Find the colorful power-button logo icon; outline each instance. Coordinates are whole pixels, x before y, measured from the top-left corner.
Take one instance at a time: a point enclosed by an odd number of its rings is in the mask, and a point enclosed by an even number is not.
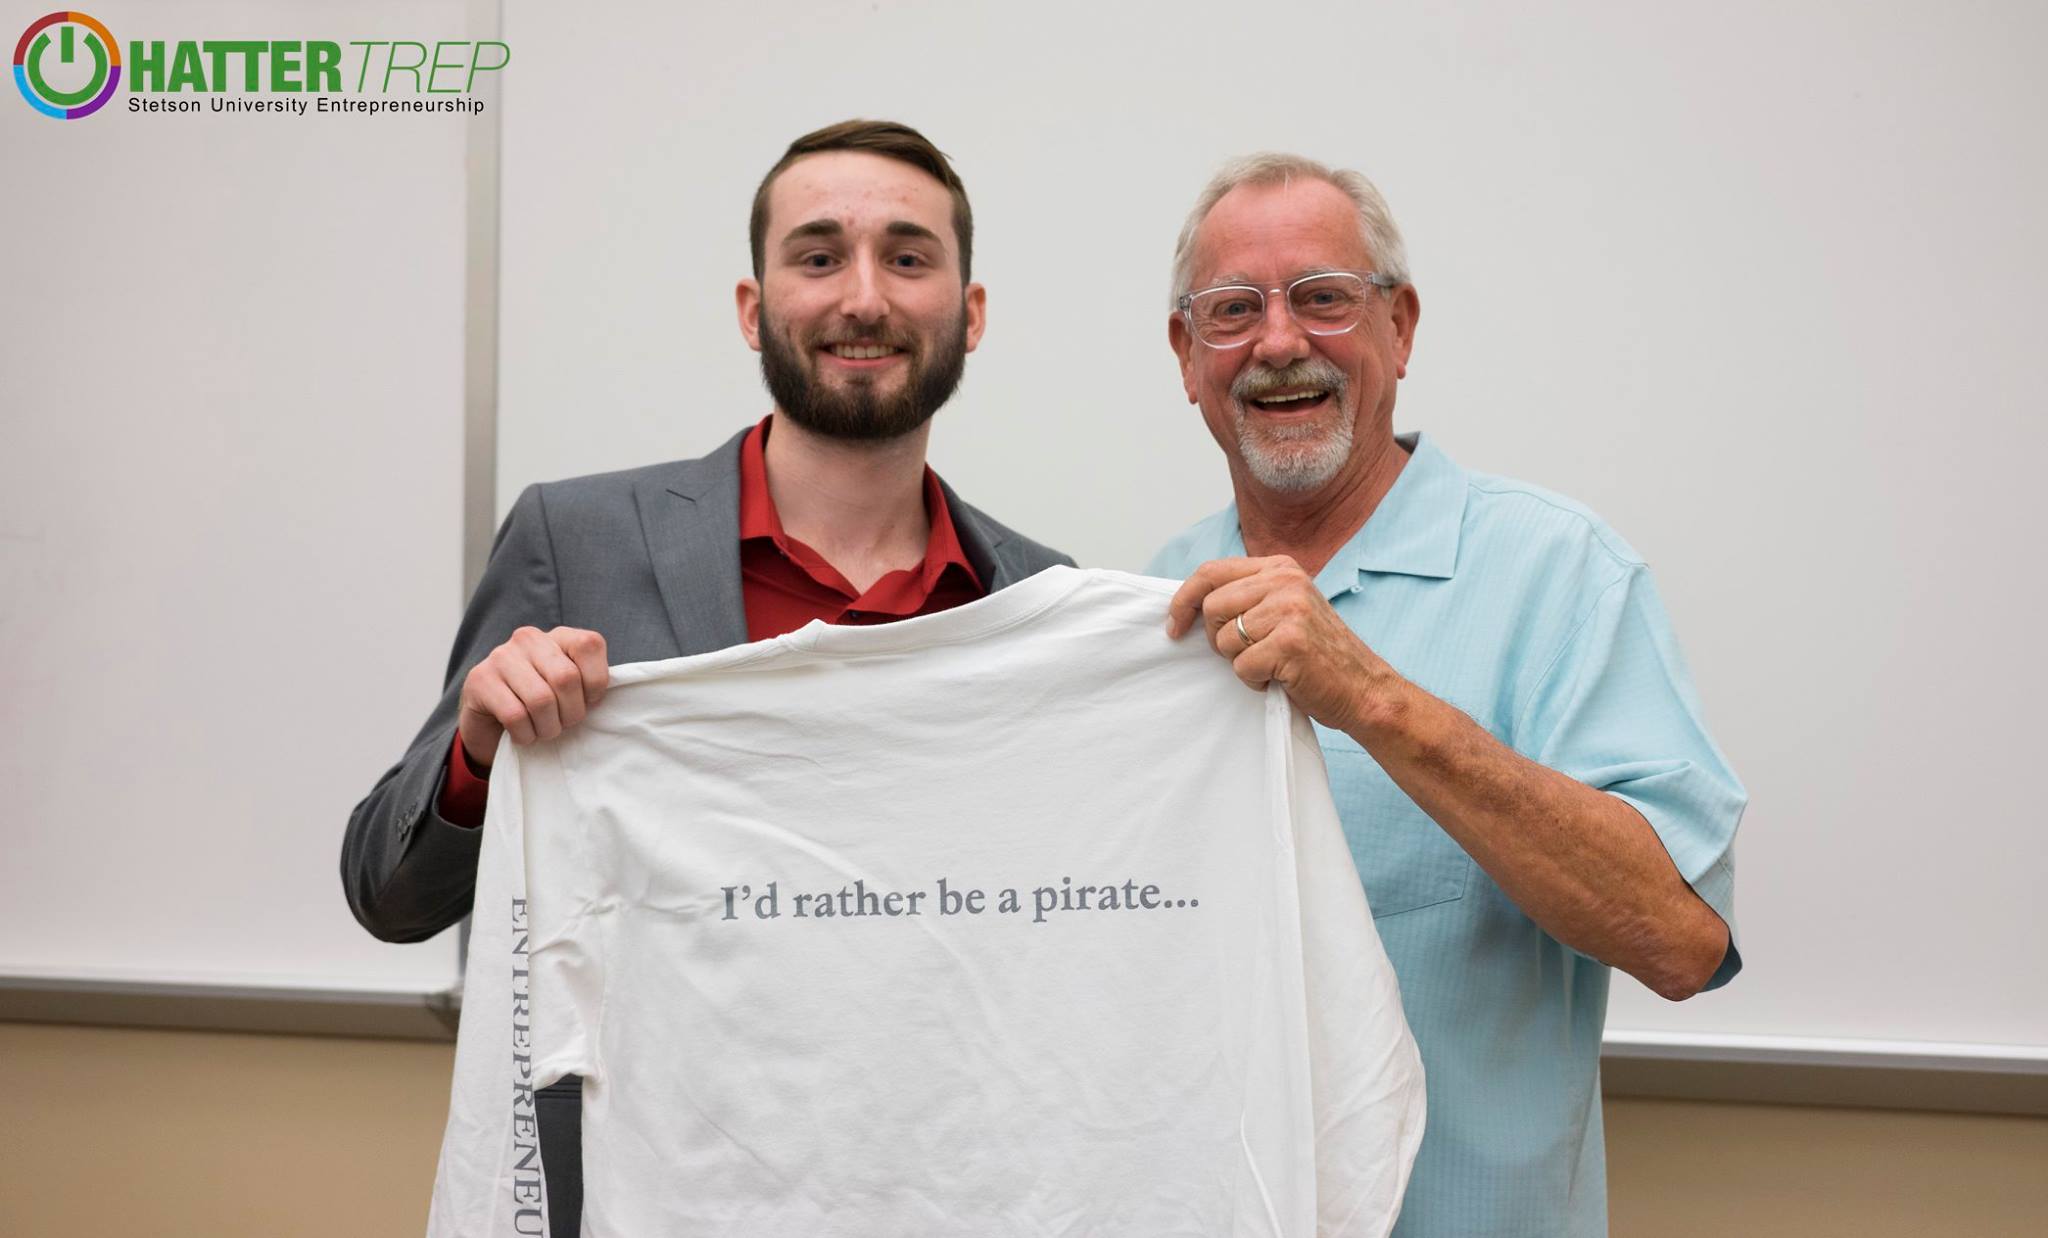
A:
[[[83,12],[58,11],[38,19],[28,27],[17,44],[13,64],[15,80],[25,100],[36,110],[55,119],[78,119],[97,111],[114,95],[122,71],[117,41],[103,24]],[[92,70],[88,80],[81,70],[88,59]],[[52,86],[51,75],[70,89]]]

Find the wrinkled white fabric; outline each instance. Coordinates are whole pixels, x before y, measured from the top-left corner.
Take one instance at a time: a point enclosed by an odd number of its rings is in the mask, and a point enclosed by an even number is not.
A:
[[[531,1088],[582,1074],[585,1238],[660,1235],[1384,1235],[1392,1227],[1423,1127],[1422,1069],[1328,791],[1317,741],[1281,691],[1248,692],[1196,634],[1172,643],[1162,629],[1173,582],[1058,567],[968,606],[880,627],[822,626],[708,655],[615,668],[604,703],[558,741],[500,750],[493,771],[454,1085],[429,1230],[434,1237],[542,1232]]]

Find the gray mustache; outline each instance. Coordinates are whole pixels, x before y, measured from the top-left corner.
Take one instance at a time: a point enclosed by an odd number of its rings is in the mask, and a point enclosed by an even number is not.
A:
[[[1334,395],[1341,395],[1346,385],[1345,375],[1333,364],[1321,358],[1306,358],[1279,369],[1258,365],[1241,372],[1234,381],[1231,390],[1232,397],[1241,402],[1287,387],[1312,386],[1327,389]]]

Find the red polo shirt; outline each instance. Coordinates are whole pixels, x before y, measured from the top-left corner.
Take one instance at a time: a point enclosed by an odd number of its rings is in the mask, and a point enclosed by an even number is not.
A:
[[[927,466],[923,478],[924,500],[930,531],[922,563],[883,575],[864,591],[857,590],[822,555],[784,530],[769,490],[765,464],[765,444],[772,418],[763,418],[742,442],[740,464],[739,527],[743,601],[749,641],[760,641],[798,629],[814,619],[831,624],[876,624],[946,610],[983,596],[986,591],[961,547],[939,479]],[[471,767],[457,735],[438,806],[442,817],[454,824],[473,828],[483,822],[489,772]]]

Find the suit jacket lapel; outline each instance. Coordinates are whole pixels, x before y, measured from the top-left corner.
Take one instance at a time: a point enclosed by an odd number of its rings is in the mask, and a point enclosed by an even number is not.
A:
[[[957,493],[941,478],[940,487],[945,495],[956,533],[971,565],[990,594],[1019,581],[1023,577],[1017,566],[1009,563],[1000,551],[1007,532],[961,500]]]
[[[636,484],[636,499],[655,579],[681,655],[694,655],[746,643],[748,636],[740,568],[738,505],[740,447],[748,431],[742,430],[711,454],[647,474]],[[1003,553],[1008,532],[967,504],[941,479],[958,538],[976,573],[991,594],[1024,578],[1030,566]]]
[[[656,582],[681,654],[694,655],[745,643],[748,639],[740,571],[738,509],[738,458],[744,430],[710,454],[646,475],[636,486],[636,500]]]

